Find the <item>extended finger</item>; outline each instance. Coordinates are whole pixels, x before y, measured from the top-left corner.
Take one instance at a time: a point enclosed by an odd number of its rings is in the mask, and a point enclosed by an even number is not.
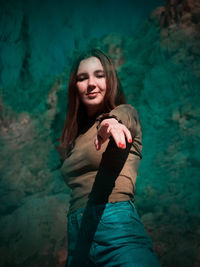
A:
[[[97,135],[96,141],[97,140],[96,142],[97,146],[97,150],[100,150],[101,146],[103,142],[103,138],[98,134]]]
[[[119,128],[117,132],[118,134],[119,142],[119,146],[123,149],[127,148],[126,147],[125,135],[123,129],[121,128]]]
[[[96,150],[99,150],[99,143],[97,137],[96,139],[95,137],[94,144],[96,148]]]
[[[111,128],[110,131],[111,134],[117,146],[117,147],[122,148],[126,148],[122,146],[123,142],[123,136],[124,134],[122,130],[118,128]],[[125,144],[125,140],[124,138],[124,142]]]
[[[130,131],[125,125],[123,128],[123,131],[126,137],[128,142],[131,143],[132,143],[132,136]]]
[[[125,135],[123,130],[121,129],[119,130],[121,130],[119,134],[120,141],[121,145],[121,148],[125,149],[126,147]]]

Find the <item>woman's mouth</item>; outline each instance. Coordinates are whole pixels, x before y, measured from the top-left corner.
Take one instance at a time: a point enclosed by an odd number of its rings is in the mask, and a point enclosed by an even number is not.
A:
[[[92,92],[87,94],[89,98],[95,98],[98,94],[98,92]]]

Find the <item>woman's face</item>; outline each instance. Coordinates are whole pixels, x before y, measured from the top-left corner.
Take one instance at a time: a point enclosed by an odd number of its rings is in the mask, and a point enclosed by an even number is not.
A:
[[[105,73],[102,65],[99,59],[95,57],[91,57],[86,59],[85,59],[80,62],[77,73],[77,86],[79,97],[82,102],[86,107],[88,115],[89,116],[93,116],[96,112],[102,108],[103,102],[105,96],[106,90],[106,82]]]

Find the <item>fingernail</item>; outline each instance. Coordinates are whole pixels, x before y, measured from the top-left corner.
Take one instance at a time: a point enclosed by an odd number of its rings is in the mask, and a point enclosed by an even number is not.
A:
[[[130,142],[128,143],[132,143],[132,139],[127,140]]]
[[[122,145],[119,141],[118,146],[119,147],[123,146]]]
[[[123,144],[122,143],[122,148],[125,149],[125,145]]]

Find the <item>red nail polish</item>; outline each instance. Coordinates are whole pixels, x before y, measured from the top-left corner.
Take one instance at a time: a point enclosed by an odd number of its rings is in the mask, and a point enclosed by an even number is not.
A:
[[[123,146],[122,145],[119,141],[118,146],[119,147]]]
[[[123,144],[122,143],[122,148],[125,149],[125,145]]]
[[[129,139],[129,143],[132,143],[132,139]]]

